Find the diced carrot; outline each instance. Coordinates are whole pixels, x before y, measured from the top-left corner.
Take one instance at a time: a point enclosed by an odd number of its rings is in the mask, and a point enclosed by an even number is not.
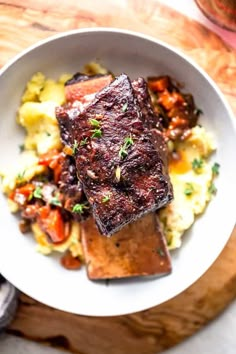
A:
[[[67,155],[68,155],[72,156],[73,154],[73,149],[67,145],[63,148],[63,152]]]
[[[182,105],[185,101],[183,97],[180,93],[176,92],[172,92],[172,96],[176,103],[178,103],[178,105]]]
[[[40,156],[39,160],[39,164],[42,165],[50,167],[53,170],[54,174],[54,181],[57,183],[59,180],[61,173],[62,169],[62,165],[65,158],[65,156],[63,152],[58,152],[58,150],[52,150],[47,153]]]
[[[76,101],[77,100],[83,102],[87,101],[85,96],[91,95],[96,93],[104,88],[110,84],[112,80],[112,76],[111,75],[108,75],[97,78],[88,80],[65,86],[65,92],[66,100],[70,102]]]
[[[39,214],[40,218],[44,219],[47,218],[51,210],[51,207],[48,205],[46,205],[42,207],[39,209],[38,216]]]
[[[81,262],[79,258],[74,258],[69,250],[63,256],[61,259],[61,263],[66,269],[73,270],[81,268],[82,263]]]
[[[175,92],[173,92],[171,93],[166,90],[159,95],[158,102],[160,104],[168,111],[172,109],[173,109],[174,106],[178,104],[182,105],[184,103],[184,99],[183,98],[179,93]]]
[[[15,193],[23,194],[25,197],[29,197],[35,188],[35,187],[32,183],[28,183],[23,186],[19,187],[15,189]]]
[[[58,150],[54,149],[52,150],[51,150],[44,154],[40,155],[39,159],[39,163],[40,165],[49,166],[52,162],[53,161],[58,159],[61,153]]]
[[[155,79],[150,78],[148,81],[148,85],[149,89],[153,91],[154,92],[161,92],[167,89],[169,85],[169,78],[166,76]]]
[[[166,90],[164,91],[159,95],[158,102],[160,104],[167,110],[171,110],[169,109],[173,108],[175,102],[174,102],[170,93]]]
[[[39,209],[37,221],[38,221],[39,225],[45,233],[49,234],[48,235],[51,239],[53,243],[58,243],[63,242],[66,238],[65,230],[65,226],[60,212],[59,209],[53,209],[49,206],[44,206]]]
[[[70,236],[71,228],[71,223],[70,222],[66,222],[64,228],[65,234],[65,238],[68,238]]]
[[[185,128],[187,128],[189,123],[186,119],[181,119],[181,118],[177,116],[178,117],[173,117],[171,120],[169,127],[169,129],[174,129],[178,127]]]
[[[20,187],[17,187],[9,196],[10,199],[23,206],[28,200],[35,188],[34,184],[28,183]]]

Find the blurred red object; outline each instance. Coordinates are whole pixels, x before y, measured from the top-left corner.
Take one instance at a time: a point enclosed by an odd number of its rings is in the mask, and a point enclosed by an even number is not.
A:
[[[236,32],[236,0],[195,0],[196,3],[200,9],[211,21],[220,26],[228,30]]]

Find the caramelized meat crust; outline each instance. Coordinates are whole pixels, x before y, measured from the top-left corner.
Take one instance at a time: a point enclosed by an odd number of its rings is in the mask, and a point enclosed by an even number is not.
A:
[[[138,98],[127,75],[123,74],[118,77],[108,86],[98,92],[94,100],[87,106],[82,111],[75,107],[59,107],[56,112],[64,142],[72,147],[74,151],[78,177],[82,184],[86,197],[91,205],[94,218],[102,235],[112,235],[125,225],[134,221],[144,215],[166,205],[173,198],[172,187],[163,160],[163,152],[161,147],[156,145],[151,128],[154,124],[153,122],[147,123],[147,117],[153,120],[157,119],[151,110],[151,105],[141,104],[142,100]]]

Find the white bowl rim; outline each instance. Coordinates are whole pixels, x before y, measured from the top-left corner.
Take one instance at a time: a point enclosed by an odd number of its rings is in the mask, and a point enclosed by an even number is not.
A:
[[[20,59],[33,50],[55,40],[65,37],[77,34],[90,33],[94,33],[98,32],[103,33],[114,33],[132,36],[142,39],[150,41],[163,47],[178,55],[195,68],[210,84],[216,92],[225,107],[232,124],[235,135],[236,133],[236,120],[231,107],[219,87],[209,75],[193,60],[179,49],[176,49],[174,46],[170,45],[163,41],[151,36],[135,31],[112,27],[92,27],[88,28],[78,29],[61,32],[38,41],[34,44],[28,47],[12,58],[0,69],[0,76]],[[225,242],[220,252],[211,256],[209,264],[211,266],[218,257],[229,238],[235,224],[232,221],[232,225],[228,225],[226,226],[228,237],[225,237]],[[31,296],[36,300],[46,305],[62,311],[68,311],[63,305],[54,307],[51,303],[49,304],[38,298],[31,291],[27,291],[27,295]],[[101,313],[93,314],[88,312],[84,313],[80,315],[105,317],[121,315],[125,315],[132,312],[121,313],[120,310],[118,314]],[[182,291],[184,291],[196,282],[209,268],[208,266],[203,273],[192,278]],[[10,279],[6,276],[7,280],[13,283],[17,288],[23,292],[25,291],[20,285],[17,279]],[[170,296],[167,296],[165,302],[173,298],[181,293],[178,288],[178,290],[172,292]],[[139,312],[148,309],[145,307],[131,313]],[[157,305],[154,302],[153,304],[150,304],[149,309]],[[76,313],[71,310],[69,310],[70,313]]]
[[[167,43],[152,36],[141,33],[142,32],[128,30],[120,28],[112,27],[86,27],[81,29],[77,29],[61,32],[38,41],[25,49],[11,58],[0,70],[0,76],[17,61],[28,53],[37,48],[43,45],[58,39],[76,34],[91,33],[95,32],[118,33],[138,37],[155,43],[166,48],[180,56],[198,70],[210,83],[214,88],[217,93],[220,97],[224,104],[233,123],[235,131],[236,133],[236,124],[234,114],[230,105],[214,80],[208,75],[206,71],[199,66],[196,62],[187,55],[177,48]]]

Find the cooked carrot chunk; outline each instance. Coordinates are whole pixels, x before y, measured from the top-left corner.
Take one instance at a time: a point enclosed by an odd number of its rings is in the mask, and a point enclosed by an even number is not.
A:
[[[44,206],[39,209],[37,221],[38,221],[39,225],[44,232],[49,236],[53,243],[58,243],[62,242],[66,239],[65,226],[60,212],[59,209],[53,209],[49,206]]]

